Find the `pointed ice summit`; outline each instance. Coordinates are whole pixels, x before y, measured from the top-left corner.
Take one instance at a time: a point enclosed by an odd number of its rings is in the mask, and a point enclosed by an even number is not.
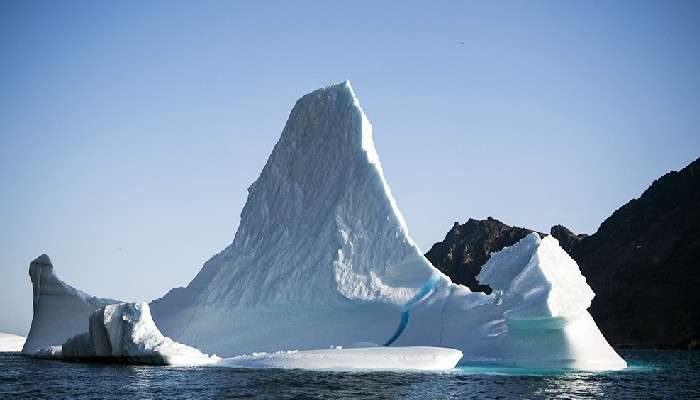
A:
[[[406,225],[386,182],[372,138],[372,129],[348,81],[309,93],[296,102],[280,138],[257,180],[252,184],[233,243],[210,259],[187,287],[174,289],[150,305],[154,320],[161,331],[179,342],[225,356],[283,350],[326,349],[333,345],[438,346],[462,350],[465,361],[487,361],[532,366],[608,369],[624,368],[625,363],[606,342],[587,311],[593,294],[576,265],[551,237],[530,236],[492,256],[479,278],[496,289],[490,296],[454,284],[428,262],[408,234]],[[53,318],[35,310],[35,318]]]
[[[300,348],[325,348],[334,344],[351,344],[356,342],[385,343],[395,331],[404,305],[412,299],[432,275],[440,274],[425,259],[409,237],[402,217],[385,181],[372,138],[371,128],[348,81],[306,94],[295,105],[280,138],[259,177],[251,186],[234,241],[228,248],[208,261],[187,290],[186,296],[195,300],[183,310],[178,310],[184,293],[175,293],[155,302],[152,307],[158,325],[171,335],[198,346],[211,346],[220,354]],[[222,331],[236,332],[223,338]],[[312,329],[294,329],[290,327],[308,327]]]

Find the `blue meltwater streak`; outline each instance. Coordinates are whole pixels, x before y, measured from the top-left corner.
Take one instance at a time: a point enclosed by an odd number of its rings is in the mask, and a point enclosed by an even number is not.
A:
[[[392,336],[383,346],[390,346],[402,333],[406,327],[409,320],[411,307],[427,295],[433,288],[435,284],[439,279],[440,276],[433,274],[418,291],[403,307],[401,318],[398,326],[395,332]]]

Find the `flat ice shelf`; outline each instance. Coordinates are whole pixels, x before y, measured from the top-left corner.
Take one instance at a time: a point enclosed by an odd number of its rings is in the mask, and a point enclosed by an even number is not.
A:
[[[438,347],[424,346],[407,346],[405,347],[370,347],[343,349],[338,348],[300,351],[282,351],[271,353],[256,353],[223,359],[216,365],[220,366],[250,368],[291,368],[325,370],[377,369],[388,370],[419,370],[430,371],[447,370],[455,367],[463,355],[459,350]]]

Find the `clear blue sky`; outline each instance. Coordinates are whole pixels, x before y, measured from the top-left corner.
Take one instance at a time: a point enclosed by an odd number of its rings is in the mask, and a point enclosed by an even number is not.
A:
[[[92,294],[128,300],[149,300],[189,281],[205,260],[232,241],[248,186],[260,172],[298,96],[329,83],[350,79],[375,129],[375,140],[387,178],[414,238],[425,250],[444,235],[454,221],[494,216],[508,223],[546,231],[559,222],[578,232],[593,232],[612,211],[639,194],[659,175],[684,166],[700,154],[700,2],[660,1],[512,1],[496,5],[472,2],[229,2],[63,2],[4,1],[0,3],[0,189],[0,331],[26,333],[31,319],[31,287],[27,274],[28,262],[43,252],[49,254],[63,279]]]

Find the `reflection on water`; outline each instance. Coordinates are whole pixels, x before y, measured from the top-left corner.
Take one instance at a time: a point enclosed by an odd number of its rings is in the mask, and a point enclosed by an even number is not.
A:
[[[631,368],[615,372],[587,372],[567,370],[545,370],[510,368],[484,365],[463,367],[450,371],[438,373],[374,372],[320,372],[293,370],[264,370],[196,367],[192,368],[126,366],[98,364],[67,363],[32,359],[14,354],[0,354],[0,399],[25,398],[63,398],[92,399],[96,398],[141,399],[257,398],[270,399],[286,398],[379,399],[410,398],[420,399],[469,398],[479,399],[504,398],[553,399],[575,399],[598,398],[605,399],[698,398],[700,377],[700,357],[697,352],[651,351],[621,351]]]
[[[154,385],[152,384],[153,376],[157,374],[158,369],[143,367],[145,366],[130,366],[129,369],[132,372],[130,381],[134,382],[134,390],[137,397],[142,400],[151,399],[150,390]]]
[[[534,394],[550,398],[555,398],[563,396],[576,397],[603,397],[606,393],[606,388],[611,383],[603,381],[586,376],[577,377],[572,379],[566,379],[566,375],[561,377],[549,378],[545,380],[546,384],[544,387],[538,389]]]

